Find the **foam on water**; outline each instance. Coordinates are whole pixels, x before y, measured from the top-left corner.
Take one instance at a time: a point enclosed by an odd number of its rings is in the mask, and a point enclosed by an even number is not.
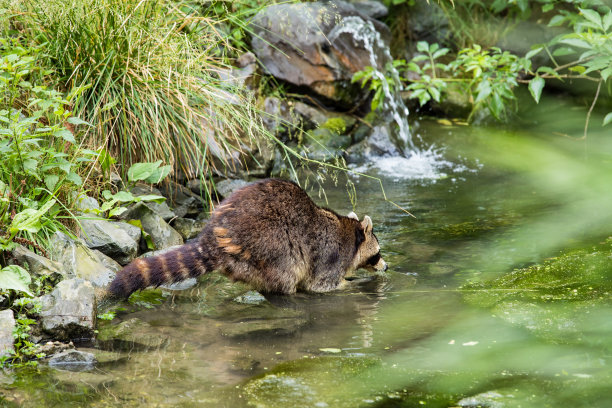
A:
[[[377,170],[379,174],[390,178],[394,180],[398,180],[416,179],[433,181],[446,178],[454,174],[470,171],[469,168],[461,164],[452,163],[444,158],[441,149],[430,148],[422,151],[414,151],[410,157],[396,156],[370,157],[367,163],[362,164],[352,168],[355,172],[368,173]]]

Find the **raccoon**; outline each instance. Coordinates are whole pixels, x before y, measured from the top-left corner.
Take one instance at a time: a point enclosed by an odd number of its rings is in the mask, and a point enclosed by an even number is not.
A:
[[[110,285],[107,296],[118,298],[126,298],[134,291],[152,286],[179,281],[218,269],[233,280],[246,282],[259,291],[272,293],[291,294],[297,291],[316,292],[327,292],[344,286],[344,275],[360,268],[382,271],[387,269],[387,265],[380,255],[380,246],[373,232],[372,220],[366,215],[361,222],[354,213],[342,216],[331,210],[317,206],[309,197],[303,189],[293,182],[277,179],[267,179],[246,186],[236,191],[217,206],[205,228],[195,240],[169,252],[153,257],[137,259],[120,271]]]

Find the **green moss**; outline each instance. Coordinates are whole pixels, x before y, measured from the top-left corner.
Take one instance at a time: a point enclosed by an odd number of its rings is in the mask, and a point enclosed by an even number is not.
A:
[[[610,325],[608,316],[612,308],[608,295],[612,292],[612,271],[610,267],[612,254],[612,238],[605,242],[592,248],[571,251],[558,257],[547,259],[543,263],[515,270],[494,280],[464,285],[464,300],[476,306],[490,308],[492,314],[510,324],[521,327],[546,340],[558,343],[582,344],[586,342],[596,344],[608,344]]]
[[[343,118],[339,117],[332,117],[334,118],[329,118],[326,122],[321,125],[320,124],[320,128],[327,129],[337,134],[343,134],[346,132],[347,126],[346,122]]]
[[[612,245],[612,237],[603,243],[588,249],[575,250],[557,257],[547,259],[542,263],[525,268],[517,269],[496,279],[482,283],[475,283],[464,285],[463,289],[467,291],[466,298],[473,303],[484,305],[491,305],[498,302],[513,299],[548,302],[556,300],[573,301],[579,300],[602,299],[612,291],[611,269]]]

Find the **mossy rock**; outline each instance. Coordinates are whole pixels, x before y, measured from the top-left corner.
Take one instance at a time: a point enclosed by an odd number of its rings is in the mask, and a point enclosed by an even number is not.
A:
[[[541,302],[597,300],[607,298],[612,290],[612,272],[610,260],[612,256],[612,238],[608,238],[605,242],[592,248],[575,250],[559,256],[547,259],[543,263],[524,268],[518,269],[491,281],[464,285],[463,289],[467,291],[465,297],[470,303],[482,306],[492,306],[502,301],[517,300]]]
[[[553,342],[577,344],[607,344],[606,339],[612,327],[608,317],[612,310],[609,295],[612,291],[612,272],[610,260],[612,256],[612,238],[592,248],[575,250],[554,258],[547,259],[541,264],[515,270],[503,276],[487,282],[471,283],[463,286],[465,300],[475,306],[490,308],[494,316],[516,326],[523,327],[537,336]]]
[[[241,393],[250,405],[272,407],[290,406],[295,407],[347,407],[360,406],[363,402],[346,394],[342,398],[337,394],[338,384],[342,384],[378,364],[378,360],[364,357],[316,357],[299,359],[280,364],[267,373],[249,380],[241,387]]]

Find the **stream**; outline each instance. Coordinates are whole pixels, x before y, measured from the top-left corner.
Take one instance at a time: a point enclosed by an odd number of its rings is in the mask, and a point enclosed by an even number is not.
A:
[[[414,143],[428,153],[421,159],[382,160],[375,166],[359,168],[381,178],[387,198],[413,214],[414,218],[384,200],[378,181],[361,176],[353,177],[357,190],[357,215],[371,215],[389,271],[383,275],[353,280],[350,289],[327,294],[259,297],[242,284],[232,284],[214,273],[203,277],[194,288],[176,292],[146,291],[110,322],[100,322],[98,342],[76,347],[94,353],[99,362],[93,370],[81,372],[55,370],[42,363],[38,369],[26,368],[0,374],[2,395],[11,395],[5,406],[50,407],[249,407],[459,407],[575,407],[612,406],[610,387],[612,379],[610,295],[606,292],[594,300],[555,301],[556,290],[540,292],[551,300],[507,300],[481,303],[493,290],[467,284],[490,281],[519,268],[528,267],[576,248],[586,248],[604,241],[612,232],[610,173],[612,142],[596,116],[586,141],[568,138],[582,135],[586,109],[572,105],[568,100],[550,97],[535,107],[532,102],[518,113],[522,121],[511,126],[469,126],[410,116]],[[316,197],[316,201],[346,215],[352,209],[343,185],[326,187],[328,202]],[[408,160],[418,177],[405,177]]]

